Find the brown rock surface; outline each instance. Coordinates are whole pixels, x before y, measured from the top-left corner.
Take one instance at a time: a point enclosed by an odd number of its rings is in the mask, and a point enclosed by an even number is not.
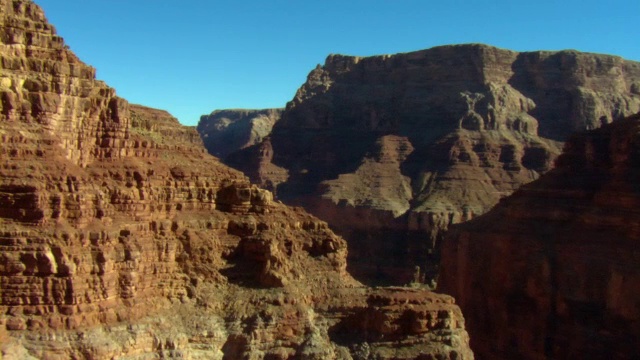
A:
[[[443,267],[438,289],[455,297],[466,315],[473,347],[482,359],[505,358],[532,359],[635,359],[640,353],[640,252],[637,245],[640,240],[640,188],[640,114],[573,137],[557,161],[557,167],[537,181],[524,186],[485,215],[454,227],[444,241],[442,259]]]
[[[277,185],[286,182],[289,177],[289,171],[286,169],[273,164],[273,159],[274,153],[270,137],[265,137],[262,142],[253,146],[246,148],[245,150],[232,153],[225,159],[225,163],[232,167],[245,170],[245,175],[250,177],[254,183],[260,184],[260,186],[273,192],[277,195]]]
[[[361,359],[365,350],[384,359],[440,358],[473,359],[461,314],[451,297],[420,289],[366,289],[346,272],[346,244],[322,221],[297,208],[290,208],[274,201],[270,192],[250,185],[244,175],[223,165],[205,152],[194,128],[184,128],[165,111],[129,104],[115,95],[115,91],[94,78],[95,70],[79,61],[65,46],[38,6],[28,0],[0,0],[0,257],[0,359],[137,359],[160,358],[210,359],[295,359]],[[344,337],[352,333],[350,319],[361,315],[377,318],[369,336],[352,340]],[[367,324],[358,324],[354,331],[369,331]]]
[[[166,111],[147,107],[140,105],[130,104],[131,128],[136,132],[150,137],[154,140],[164,139],[178,143],[183,142],[190,145],[194,145],[199,148],[203,147],[203,142],[196,128],[192,126],[177,126],[179,121]]]
[[[208,152],[213,155],[221,159],[234,152],[259,143],[270,134],[275,123],[280,119],[283,109],[267,109],[259,110],[237,109],[230,109],[226,110],[217,110],[208,115],[201,116],[197,129],[201,137]]]
[[[640,110],[640,95],[635,84],[640,81],[640,64],[613,56],[582,53],[574,51],[520,53],[474,44],[438,47],[410,53],[362,58],[338,55],[330,55],[324,64],[312,71],[273,129],[268,143],[270,163],[258,146],[228,156],[229,164],[245,172],[255,183],[276,187],[278,198],[287,203],[301,205],[324,220],[349,241],[350,269],[359,280],[376,283],[407,283],[416,264],[432,272],[438,240],[449,225],[486,212],[502,198],[550,169],[564,139],[573,131],[596,127]]]

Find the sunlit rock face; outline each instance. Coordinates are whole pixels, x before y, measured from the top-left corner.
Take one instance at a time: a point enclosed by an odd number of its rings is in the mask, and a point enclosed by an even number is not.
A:
[[[556,168],[502,201],[487,214],[453,228],[444,239],[439,290],[454,296],[464,311],[474,350],[480,358],[557,359],[591,358],[596,359],[635,359],[640,350],[640,252],[637,245],[640,240],[640,218],[638,211],[640,204],[640,114],[597,129],[575,135],[567,142],[563,153],[558,159]]]
[[[327,224],[299,208],[291,208],[273,200],[272,193],[250,184],[244,175],[207,154],[195,129],[181,126],[176,119],[164,111],[129,104],[96,78],[94,70],[77,59],[47,22],[41,9],[28,0],[0,0],[0,269],[0,359],[114,359],[176,358],[193,359],[362,359],[365,354],[384,359],[409,359],[420,358],[473,359],[462,315],[451,297],[416,288],[369,289],[356,281],[346,272],[347,243],[331,231]],[[371,325],[353,319],[367,319]]]
[[[333,55],[311,72],[274,127],[268,141],[227,156],[227,163],[245,172],[255,183],[272,188],[284,203],[298,204],[331,224],[349,243],[349,268],[359,280],[374,283],[405,283],[410,280],[415,265],[435,275],[440,234],[449,226],[486,212],[502,198],[551,169],[564,141],[572,132],[595,128],[640,110],[640,64],[614,56],[583,53],[573,51],[520,53],[477,44],[438,47],[410,53],[369,57]]]

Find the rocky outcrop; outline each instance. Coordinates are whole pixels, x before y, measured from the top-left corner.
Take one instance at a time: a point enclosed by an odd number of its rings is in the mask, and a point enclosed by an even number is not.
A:
[[[209,153],[221,159],[225,158],[230,154],[237,151],[259,143],[270,134],[275,123],[280,119],[283,109],[268,109],[258,110],[236,109],[231,109],[227,110],[217,110],[208,115],[202,115],[197,126],[197,130],[204,142],[205,147]]]
[[[338,324],[330,328],[329,332],[341,343],[351,347],[353,359],[420,359],[424,358],[445,359],[463,359],[472,358],[473,354],[464,349],[468,340],[461,330],[464,326],[461,313],[451,297],[436,296],[431,292],[419,289],[393,288],[379,288],[369,292],[365,305],[352,312]]]
[[[0,357],[4,359],[105,359],[178,358],[359,359],[363,348],[381,358],[406,359],[425,357],[472,359],[460,310],[449,296],[413,289],[367,289],[346,273],[346,242],[330,230],[327,224],[298,208],[291,208],[273,200],[272,193],[249,184],[244,175],[207,154],[194,128],[185,128],[166,112],[129,104],[94,76],[96,71],[79,61],[66,47],[38,6],[28,0],[0,0],[0,272]],[[352,329],[348,319],[358,315],[376,317],[371,336],[350,340],[341,332],[370,331],[363,325]],[[371,298],[388,297],[387,303],[369,302]],[[412,304],[395,299],[415,298]]]
[[[179,121],[166,111],[147,107],[140,105],[130,104],[131,130],[145,136],[151,137],[154,141],[159,142],[162,140],[174,141],[178,144],[182,143],[195,146],[199,150],[204,145],[196,128],[192,126],[178,126]]]
[[[301,205],[324,220],[348,240],[351,270],[361,281],[407,283],[415,266],[431,268],[442,231],[450,225],[486,212],[502,198],[552,168],[563,141],[573,131],[597,127],[640,110],[640,64],[613,56],[582,53],[574,51],[521,53],[473,44],[439,47],[410,53],[362,58],[331,54],[325,63],[312,71],[273,129],[268,142],[270,163],[257,146],[229,156],[229,164],[249,175],[254,182],[276,188],[278,198],[288,203]],[[398,264],[388,258],[391,253],[401,257]]]
[[[474,349],[482,358],[555,359],[587,358],[592,359],[635,359],[640,352],[640,275],[638,243],[640,239],[639,216],[640,196],[638,184],[640,173],[640,114],[576,136],[566,144],[563,155],[558,158],[556,168],[533,183],[524,186],[485,215],[454,227],[444,241],[442,259],[443,267],[438,289],[455,296],[466,315]]]

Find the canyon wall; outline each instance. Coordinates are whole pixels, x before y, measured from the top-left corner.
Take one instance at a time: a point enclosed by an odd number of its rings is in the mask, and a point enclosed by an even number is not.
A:
[[[0,277],[0,359],[132,359],[157,358],[212,359],[363,359],[367,358],[396,359],[432,358],[445,359],[473,359],[462,315],[452,297],[421,289],[364,287],[346,272],[347,244],[322,221],[301,210],[274,201],[272,193],[250,184],[243,174],[224,165],[206,152],[195,129],[183,127],[165,111],[130,104],[104,83],[95,79],[95,70],[78,59],[63,42],[38,6],[28,0],[0,0]]]
[[[264,142],[229,155],[225,162],[245,173],[256,183],[271,188],[284,203],[301,205],[330,224],[349,244],[349,269],[359,280],[374,284],[406,283],[412,279],[415,266],[420,266],[427,279],[435,277],[439,242],[446,227],[486,212],[502,198],[551,169],[564,140],[573,131],[595,128],[640,110],[640,64],[617,57],[572,51],[519,53],[476,44],[438,47],[410,53],[360,58],[333,54],[311,72]]]
[[[637,243],[640,239],[640,186],[640,114],[591,131],[573,136],[557,161],[557,167],[535,182],[524,186],[511,196],[503,200],[489,213],[453,228],[444,241],[442,257],[443,267],[437,288],[456,297],[467,317],[474,350],[483,359],[635,359],[640,353],[640,255]]]
[[[230,109],[226,110],[217,110],[208,115],[202,115],[196,129],[203,139],[206,148],[209,153],[221,159],[225,158],[232,153],[245,148],[259,143],[270,134],[275,123],[280,119],[283,109],[267,109],[259,110],[237,109]]]

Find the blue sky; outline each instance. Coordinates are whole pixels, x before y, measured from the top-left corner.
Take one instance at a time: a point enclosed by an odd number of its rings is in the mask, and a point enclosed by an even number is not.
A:
[[[291,99],[310,71],[331,53],[365,56],[419,50],[439,45],[478,42],[518,51],[574,49],[582,51],[612,54],[640,62],[640,43],[637,38],[640,21],[640,0],[555,0],[523,1],[437,0],[368,0],[316,1],[292,0],[35,0],[45,11],[49,20],[71,48],[83,61],[97,68],[97,77],[116,89],[118,94],[131,102],[168,110],[184,124],[195,125],[201,116],[217,109],[282,107]]]

